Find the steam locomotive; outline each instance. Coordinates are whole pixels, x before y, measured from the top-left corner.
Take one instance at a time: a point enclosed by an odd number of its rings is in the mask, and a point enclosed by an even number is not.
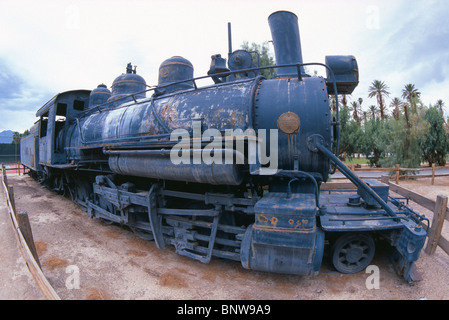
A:
[[[21,162],[47,187],[69,195],[86,211],[89,217],[127,226],[141,238],[154,241],[159,249],[171,247],[179,254],[207,263],[214,257],[239,261],[244,268],[269,272],[305,275],[318,275],[324,256],[328,256],[335,269],[344,273],[356,273],[367,267],[373,259],[377,241],[385,241],[392,247],[391,260],[399,273],[409,282],[416,277],[414,262],[418,259],[426,237],[425,218],[405,205],[402,199],[389,197],[388,185],[372,180],[363,181],[350,171],[338,158],[339,138],[338,94],[352,94],[359,80],[357,61],[353,56],[326,56],[325,63],[303,64],[297,16],[291,12],[277,11],[268,17],[277,65],[260,67],[251,53],[243,50],[232,51],[230,31],[228,62],[218,54],[212,56],[210,70],[206,76],[194,78],[192,64],[185,58],[176,55],[160,64],[158,85],[150,88],[131,64],[114,80],[111,92],[104,83],[92,90],[77,90],[59,93],[37,111],[37,121],[21,142]],[[321,186],[337,168],[357,186],[357,194],[321,193]],[[327,78],[307,75],[304,67],[314,65],[325,68]],[[276,70],[274,77],[267,79],[260,73],[269,67]],[[213,84],[198,88],[197,80],[211,78]],[[330,94],[336,98],[337,110],[334,114],[330,107]]]

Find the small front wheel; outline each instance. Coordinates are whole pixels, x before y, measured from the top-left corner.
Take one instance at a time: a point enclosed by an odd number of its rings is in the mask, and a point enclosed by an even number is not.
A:
[[[361,271],[369,265],[374,257],[375,249],[375,244],[373,239],[370,234],[358,233],[354,234],[350,233],[346,233],[338,238],[334,243],[331,250],[331,258],[334,266],[339,272],[348,274],[351,273],[356,273]]]

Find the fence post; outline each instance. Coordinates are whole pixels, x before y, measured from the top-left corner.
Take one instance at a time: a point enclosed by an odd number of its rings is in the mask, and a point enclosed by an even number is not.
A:
[[[435,206],[434,215],[432,220],[432,224],[428,233],[428,241],[425,250],[426,253],[430,255],[434,254],[438,245],[439,238],[440,238],[443,225],[445,217],[447,204],[448,204],[448,200],[447,196],[439,195],[438,194]]]
[[[9,197],[11,209],[12,209],[15,214],[15,204],[14,193],[13,186],[11,185],[7,185],[7,189]]]
[[[7,177],[5,168],[4,164],[1,164],[2,177],[2,181],[3,181],[6,186],[7,184]]]
[[[396,184],[399,184],[399,175],[400,169],[399,171],[400,167],[400,164],[396,164]]]
[[[25,241],[37,264],[41,267],[39,259],[34,241],[30,224],[27,212],[24,210],[19,210],[16,214],[16,216],[19,228],[25,240]]]
[[[435,171],[435,169],[436,167],[434,162],[432,165],[432,175],[431,184],[434,185]]]

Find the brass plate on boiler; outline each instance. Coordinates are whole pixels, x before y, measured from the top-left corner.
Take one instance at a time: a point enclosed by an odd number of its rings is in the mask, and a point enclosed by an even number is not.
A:
[[[299,131],[300,127],[300,119],[298,115],[292,112],[286,112],[281,115],[278,119],[277,124],[280,130],[286,134],[295,134]]]

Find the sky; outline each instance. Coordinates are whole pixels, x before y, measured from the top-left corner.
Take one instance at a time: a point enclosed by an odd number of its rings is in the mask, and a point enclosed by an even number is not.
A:
[[[355,55],[359,69],[359,85],[348,100],[363,99],[362,109],[366,110],[377,101],[368,98],[368,88],[374,80],[384,81],[389,87],[390,95],[386,101],[388,106],[394,97],[400,97],[405,84],[413,83],[420,93],[424,105],[434,104],[441,98],[445,103],[445,117],[449,115],[449,8],[447,0],[375,0],[371,1],[349,0],[183,0],[127,0],[0,0],[0,132],[7,129],[22,132],[31,127],[36,120],[35,113],[45,103],[60,92],[77,89],[93,89],[103,82],[110,88],[114,79],[124,72],[128,63],[137,66],[137,73],[145,79],[148,85],[157,85],[159,65],[171,56],[182,56],[193,64],[195,77],[206,75],[209,68],[212,54],[220,54],[227,59],[228,47],[227,23],[231,22],[233,50],[237,50],[244,41],[259,43],[272,40],[267,18],[270,14],[279,10],[291,11],[298,16],[303,61],[324,63],[326,55]],[[325,75],[325,70],[316,69],[320,75]],[[271,52],[274,56],[273,44],[269,43]],[[206,85],[212,83],[205,81],[197,85]]]

